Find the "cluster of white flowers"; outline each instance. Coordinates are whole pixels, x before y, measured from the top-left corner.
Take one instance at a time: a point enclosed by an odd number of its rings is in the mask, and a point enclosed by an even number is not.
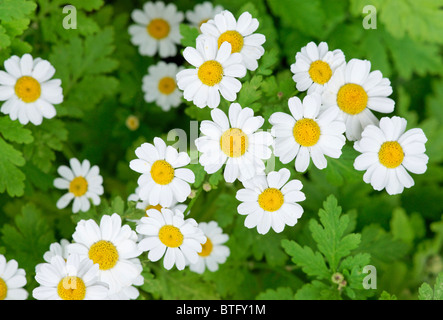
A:
[[[417,127],[406,131],[407,121],[397,116],[377,118],[372,111],[386,114],[394,111],[395,102],[389,96],[392,92],[390,80],[384,77],[379,70],[371,70],[371,63],[367,60],[352,59],[347,62],[341,50],[328,51],[328,45],[322,41],[318,46],[311,41],[296,54],[296,60],[291,69],[298,90],[307,92],[306,100],[310,95],[320,94],[320,114],[316,125],[308,125],[300,135],[307,136],[309,126],[309,138],[297,140],[297,127],[300,122],[280,119],[280,124],[286,124],[293,129],[297,150],[300,144],[295,166],[297,171],[304,171],[307,167],[306,163],[307,152],[301,153],[304,145],[308,146],[309,153],[315,165],[321,169],[326,167],[326,161],[317,148],[329,157],[338,158],[345,141],[341,135],[343,131],[349,141],[354,141],[354,149],[361,153],[355,160],[354,165],[355,170],[366,171],[363,177],[364,182],[370,183],[375,190],[385,190],[390,195],[402,193],[404,189],[414,186],[414,181],[407,171],[417,174],[423,174],[427,168],[428,157],[425,153],[425,143],[427,139],[423,131]],[[276,155],[279,148],[286,155],[283,162],[292,158],[288,143],[283,144],[283,137],[288,137],[290,133],[280,135],[282,143],[279,147],[276,141]],[[325,126],[319,118],[323,116],[333,121]],[[303,159],[299,161],[300,155]]]
[[[386,189],[388,194],[397,194],[415,184],[408,172],[423,174],[427,168],[428,157],[425,153],[426,136],[420,128],[406,129],[406,120],[397,116],[377,118],[373,112],[392,113],[395,102],[388,97],[392,92],[390,81],[377,70],[371,71],[371,62],[352,58],[348,63],[342,50],[329,51],[327,43],[309,43],[295,55],[295,63],[290,67],[297,90],[307,92],[303,100],[295,96],[288,99],[288,112],[275,112],[268,118],[272,132],[261,131],[265,118],[254,115],[254,110],[234,102],[242,86],[240,78],[257,69],[259,60],[264,53],[265,36],[256,32],[260,22],[245,11],[237,20],[230,11],[206,2],[185,13],[186,17],[200,32],[194,47],[185,47],[183,55],[191,68],[161,61],[149,67],[142,86],[147,102],[155,102],[166,111],[179,105],[183,98],[199,108],[210,107],[212,120],[201,121],[200,136],[194,142],[200,154],[198,161],[208,175],[222,170],[226,183],[240,182],[243,186],[236,194],[238,214],[245,215],[244,226],[265,235],[271,228],[279,234],[287,226],[294,226],[304,211],[298,202],[305,200],[301,180],[292,179],[289,169],[266,172],[266,162],[274,154],[284,165],[293,161],[296,172],[306,172],[311,161],[319,169],[327,168],[327,157],[340,158],[346,140],[353,141],[355,150],[361,153],[354,161],[354,169],[364,171],[363,180],[377,190]],[[163,266],[168,270],[174,267],[181,271],[187,267],[193,272],[216,271],[231,253],[226,244],[229,238],[215,221],[199,223],[188,216],[190,211],[185,203],[192,193],[191,187],[195,180],[195,173],[187,167],[191,160],[187,152],[180,152],[157,136],[152,143],[143,143],[134,151],[137,158],[130,161],[129,168],[140,174],[135,192],[128,199],[147,214],[136,222],[135,230],[123,223],[119,214],[103,215],[99,224],[93,220],[79,220],[70,242],[64,239],[51,245],[43,257],[45,262],[37,265],[35,278],[39,285],[32,293],[35,299],[81,300],[86,299],[136,299],[139,294],[136,286],[143,284],[141,256],[145,252],[148,260],[155,262],[163,258]],[[48,61],[25,54],[22,58],[14,56],[4,62],[6,72],[0,70],[0,101],[5,101],[0,111],[23,124],[31,123],[38,125],[56,115],[54,105],[63,102],[61,80],[51,79],[56,71]],[[175,56],[181,36],[178,28],[185,16],[173,3],[149,2],[131,13],[136,24],[129,27],[132,43],[139,46],[139,54],[164,58]],[[98,166],[73,158],[69,160],[70,167],[63,165],[58,168],[59,177],[54,180],[54,187],[69,191],[56,202],[56,207],[63,210],[72,201],[72,213],[89,211],[92,204],[98,206],[104,193],[103,182]],[[14,259],[6,262],[5,256],[0,255],[0,299],[27,299],[25,274]],[[221,96],[231,103],[226,113],[219,108]]]
[[[194,10],[190,10],[185,13],[178,11],[176,5],[172,3],[166,4],[161,1],[155,2],[148,2],[144,4],[142,9],[137,9],[133,11],[131,15],[132,19],[135,23],[130,26],[128,30],[131,37],[131,42],[138,47],[139,53],[144,56],[148,56],[152,57],[156,55],[163,59],[173,57],[177,55],[177,48],[180,43],[181,38],[180,31],[180,25],[184,20],[185,14],[190,26],[198,28],[224,9],[220,6],[213,6],[211,2],[206,2],[196,5]],[[181,103],[183,94],[177,87],[176,76],[183,68],[172,62],[159,61],[148,67],[148,73],[143,77],[142,89],[144,93],[145,101],[149,103],[154,102],[165,111],[169,111],[172,108],[178,107]]]

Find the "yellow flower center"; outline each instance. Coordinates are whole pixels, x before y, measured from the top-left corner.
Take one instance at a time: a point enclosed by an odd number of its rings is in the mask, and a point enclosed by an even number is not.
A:
[[[176,84],[175,80],[171,77],[163,77],[159,82],[158,86],[158,90],[163,94],[168,95],[172,93],[176,88]]]
[[[30,103],[35,101],[40,97],[41,93],[41,87],[38,81],[32,77],[28,76],[23,76],[16,81],[15,88],[15,92],[18,98],[27,103]]]
[[[157,205],[150,205],[146,206],[145,211],[147,211],[151,209],[155,209],[161,212],[161,210],[163,207],[159,204]],[[148,217],[148,215],[149,214],[145,213],[145,216]]]
[[[156,160],[152,166],[150,171],[152,179],[158,184],[162,185],[166,185],[172,182],[172,181],[174,177],[174,169],[167,161],[163,160]]]
[[[117,250],[115,246],[112,242],[104,240],[100,240],[92,245],[89,250],[88,255],[91,260],[95,263],[99,264],[99,270],[108,270],[114,267],[119,259],[119,255]]]
[[[70,192],[74,194],[74,196],[78,197],[82,196],[87,192],[88,188],[88,184],[87,180],[83,177],[81,176],[77,176],[79,177],[76,177],[70,182],[69,191]]]
[[[168,36],[168,35],[170,31],[170,26],[169,24],[166,20],[159,18],[155,19],[153,19],[147,26],[147,32],[154,38],[158,40],[162,39]]]
[[[264,210],[269,212],[273,212],[278,210],[283,205],[284,201],[284,197],[281,191],[275,188],[267,188],[259,195],[258,200],[259,206]]]
[[[297,121],[294,126],[293,131],[293,135],[296,142],[302,146],[309,147],[314,145],[318,142],[321,133],[320,128],[316,121],[308,118],[304,118]]]
[[[312,80],[316,83],[320,84],[324,84],[329,81],[332,75],[332,71],[328,63],[325,62],[320,60],[319,60],[312,62],[309,69],[309,74]]]
[[[399,166],[403,161],[404,157],[404,153],[402,148],[400,144],[396,141],[389,141],[384,143],[383,143],[380,149],[378,154],[379,160],[381,164],[388,168],[395,168]]]
[[[225,131],[222,135],[220,139],[220,146],[222,151],[229,157],[239,157],[243,155],[247,150],[249,145],[249,141],[248,136],[240,129],[236,128],[232,128]]]
[[[0,300],[4,300],[6,298],[7,294],[7,286],[5,281],[1,278],[0,279]]]
[[[208,86],[213,86],[219,83],[223,78],[223,73],[224,71],[222,65],[218,62],[214,60],[209,60],[205,62],[198,68],[198,77],[202,83]]]
[[[213,244],[211,240],[207,236],[207,240],[202,246],[202,251],[199,253],[198,254],[202,257],[206,257],[210,255],[213,249]]]
[[[60,298],[64,300],[83,300],[86,294],[86,286],[82,279],[78,277],[74,276],[66,276],[60,281],[57,287],[57,292]]]
[[[341,110],[348,114],[355,115],[360,113],[366,108],[368,100],[368,96],[366,92],[359,84],[349,83],[342,86],[339,90],[337,96],[337,104]]]
[[[139,117],[133,116],[135,115],[130,115],[126,120],[126,125],[129,130],[134,131],[138,129],[139,127],[140,122],[138,118]]]
[[[168,247],[175,248],[176,248],[182,245],[184,238],[184,237],[179,228],[175,227],[171,225],[166,225],[162,227],[161,228],[158,235],[161,242]]]
[[[243,47],[244,43],[244,41],[243,37],[239,32],[232,30],[225,32],[219,36],[218,41],[218,48],[220,48],[223,42],[229,42],[231,45],[231,52],[233,53],[240,52]]]

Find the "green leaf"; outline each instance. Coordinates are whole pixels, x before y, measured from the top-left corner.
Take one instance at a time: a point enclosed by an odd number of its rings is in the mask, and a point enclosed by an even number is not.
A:
[[[427,283],[424,283],[420,286],[419,291],[419,297],[418,295],[419,300],[443,300],[443,272],[440,272],[438,275],[433,288]]]
[[[31,1],[25,0],[0,0],[0,20],[4,22],[8,22],[17,20],[22,18],[28,15],[34,11],[37,7],[35,3]]]
[[[259,75],[255,75],[249,80],[242,84],[242,89],[239,93],[237,102],[244,108],[247,107],[251,108],[255,111],[258,111],[261,107],[261,103],[258,102],[262,95],[261,90],[257,90],[259,89],[263,79],[263,77]]]
[[[16,167],[22,167],[25,163],[22,153],[6,142],[0,137],[0,193],[7,192],[11,197],[18,196],[22,196],[24,192],[24,186],[25,176],[21,170]]]
[[[331,275],[322,255],[318,252],[314,253],[312,249],[308,246],[302,247],[294,241],[285,239],[281,241],[282,246],[288,255],[290,255],[294,263],[302,268],[303,272],[310,276],[316,277],[318,279],[329,279]]]
[[[341,259],[349,255],[352,250],[358,247],[360,243],[361,234],[353,234],[344,235],[349,223],[349,216],[345,215],[341,215],[341,207],[338,206],[336,198],[332,195],[330,195],[323,204],[324,208],[319,210],[319,215],[322,226],[316,220],[310,220],[309,227],[312,233],[312,236],[317,243],[319,249],[326,258],[332,271],[336,270]]]
[[[145,291],[151,293],[156,299],[171,300],[209,300],[220,299],[213,285],[203,280],[200,275],[187,270],[180,271],[174,270],[166,270],[161,267],[159,268],[155,268],[155,277],[152,279],[145,280],[145,284],[141,288]]]
[[[378,225],[372,224],[364,227],[361,233],[361,242],[356,252],[365,252],[370,254],[373,261],[389,263],[402,258],[407,254],[409,248],[407,244],[400,240],[395,240],[392,235],[384,230]]]
[[[303,287],[296,292],[295,297],[296,300],[339,300],[340,298],[338,289],[333,289],[322,282],[315,279],[312,283],[305,284]]]
[[[275,289],[269,289],[259,294],[256,299],[259,300],[294,300],[294,294],[291,288],[287,287],[282,287]]]
[[[393,235],[394,239],[398,239],[401,240],[409,245],[412,245],[415,237],[414,229],[405,210],[401,208],[398,208],[394,210],[392,218],[390,223],[391,231]]]
[[[397,300],[397,297],[394,295],[392,295],[385,291],[383,291],[380,295],[379,299],[377,300]]]
[[[353,165],[354,161],[358,154],[358,152],[352,147],[346,144],[342,149],[342,154],[339,159],[327,158],[328,162],[327,166],[324,170],[327,178],[330,183],[336,186],[340,186],[344,184],[349,182],[361,180],[361,175],[358,171],[354,169]]]
[[[180,27],[180,33],[182,37],[181,40],[181,44],[185,47],[196,47],[196,39],[199,35],[200,34],[199,30],[195,27],[191,26],[187,24],[181,23],[179,29]]]
[[[88,36],[84,39],[77,37],[71,37],[68,43],[62,43],[54,46],[49,59],[56,69],[56,77],[61,78],[65,99],[58,111],[58,116],[82,117],[84,113],[92,109],[105,97],[113,93],[118,88],[118,80],[108,74],[117,68],[119,62],[112,57],[115,48],[114,43],[114,33],[112,28],[108,27],[96,34]]]
[[[1,241],[7,249],[9,254],[14,257],[25,270],[31,274],[35,273],[35,265],[40,262],[43,262],[43,254],[49,249],[49,245],[55,241],[54,230],[52,226],[37,208],[32,204],[27,204],[23,206],[21,214],[16,215],[15,220],[15,224],[5,224],[1,229]]]
[[[34,141],[31,131],[25,128],[21,123],[17,121],[13,121],[8,117],[0,117],[0,133],[3,137],[3,138],[12,142],[28,144]]]
[[[266,0],[272,12],[279,17],[284,25],[294,28],[308,35],[316,37],[324,32],[325,18],[325,14],[322,8],[322,4],[320,0],[302,1],[304,0],[279,0],[281,1]],[[297,19],[294,19],[294,12],[298,12],[302,14],[297,15]]]
[[[380,0],[351,0],[351,12],[355,15],[362,15],[363,8],[368,5],[372,5],[376,8],[378,21],[380,21],[391,35],[398,38],[402,38],[407,35],[415,41],[441,43],[443,42],[441,35],[443,32],[443,12],[441,8],[443,5],[443,0],[425,0],[421,1],[407,0],[392,0],[388,1]]]
[[[39,126],[30,127],[35,139],[34,143],[25,146],[23,152],[26,160],[32,162],[37,167],[45,173],[49,172],[55,159],[55,151],[60,151],[63,149],[64,143],[68,138],[68,132],[63,121],[56,119],[52,119],[49,121],[45,121]]]

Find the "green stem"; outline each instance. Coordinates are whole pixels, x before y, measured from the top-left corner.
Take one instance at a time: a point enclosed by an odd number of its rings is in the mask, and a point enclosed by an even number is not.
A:
[[[186,216],[189,212],[196,201],[203,190],[202,186],[200,186],[196,191],[196,193],[194,197],[191,200],[183,214],[186,218]]]

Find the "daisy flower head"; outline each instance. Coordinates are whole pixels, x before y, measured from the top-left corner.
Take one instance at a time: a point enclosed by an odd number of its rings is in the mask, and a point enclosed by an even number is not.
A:
[[[86,257],[93,261],[94,264],[98,264],[99,268],[98,274],[101,281],[108,284],[110,290],[109,294],[113,294],[134,283],[141,273],[142,267],[138,258],[141,253],[137,247],[138,235],[127,225],[123,225],[121,218],[117,213],[110,215],[103,215],[99,225],[92,219],[79,221],[73,235],[73,243],[69,245],[68,250],[70,254],[76,253],[82,257]]]
[[[0,300],[26,300],[28,297],[28,292],[23,288],[27,283],[25,270],[21,268],[18,268],[18,264],[16,260],[12,259],[8,261],[6,260],[5,256],[0,254]]]
[[[186,168],[182,168],[190,163],[190,156],[185,152],[178,152],[173,146],[167,146],[165,142],[160,138],[156,137],[154,140],[154,144],[144,143],[134,151],[138,158],[131,161],[129,166],[133,170],[142,174],[138,180],[139,191],[138,196],[143,201],[148,201],[150,205],[154,206],[159,205],[162,207],[170,207],[175,201],[180,202],[184,202],[191,192],[190,184],[195,183],[195,176],[191,169]]]
[[[134,286],[139,286],[143,285],[144,281],[144,278],[141,274],[140,276],[136,278],[133,284],[134,285],[123,287],[120,291],[110,295],[107,298],[110,300],[135,300],[137,299],[139,295],[139,290]]]
[[[391,113],[394,109],[395,101],[387,97],[392,93],[392,88],[389,79],[383,77],[382,73],[378,70],[371,71],[371,62],[366,60],[352,59],[348,63],[343,65],[336,70],[328,83],[325,87],[322,96],[322,101],[325,108],[331,107],[338,110],[346,125],[346,137],[353,142],[360,139],[361,133],[366,126],[370,124],[378,125],[378,118],[374,115],[372,111],[376,111],[382,113]]]
[[[166,5],[163,1],[150,2],[145,3],[142,10],[136,9],[132,12],[131,16],[135,23],[129,27],[128,31],[131,36],[131,40],[132,44],[137,45],[141,55],[150,56],[154,56],[157,52],[161,58],[171,57],[177,55],[177,46],[180,42],[181,36],[179,30],[179,26],[184,18],[184,13],[177,11],[176,5],[172,3]]]
[[[253,110],[247,107],[243,108],[237,103],[232,103],[229,108],[228,116],[218,108],[211,111],[211,116],[213,121],[205,120],[201,122],[200,131],[204,135],[196,139],[195,143],[198,150],[201,154],[199,157],[199,162],[208,174],[216,173],[225,163],[224,174],[225,181],[231,183],[238,179],[241,181],[248,179],[259,173],[264,172],[265,168],[264,160],[270,159],[272,152],[270,148],[273,142],[273,138],[270,133],[263,131],[259,131],[264,122],[264,118],[260,116],[254,116]]]
[[[197,38],[196,41],[196,48],[190,47],[186,47],[183,52],[184,57],[194,68],[187,69],[180,71],[177,75],[177,85],[183,92],[183,97],[188,101],[192,101],[197,107],[202,108],[206,106],[213,108],[219,107],[221,94],[227,101],[234,101],[237,97],[237,93],[240,91],[242,84],[237,78],[243,78],[246,74],[246,69],[242,62],[242,56],[238,53],[231,53],[231,43],[225,42],[219,47],[215,38],[211,37]]]
[[[295,158],[295,169],[299,172],[303,172],[307,170],[311,158],[314,165],[320,169],[324,169],[327,165],[326,155],[333,158],[338,158],[341,154],[341,150],[346,141],[344,134],[346,128],[344,122],[337,118],[338,112],[333,108],[325,110],[321,112],[321,96],[316,93],[305,96],[302,102],[298,97],[293,97],[288,100],[288,104],[291,114],[287,114],[282,112],[277,112],[271,115],[269,121],[272,125],[272,132],[275,137],[274,153],[280,160],[284,164],[288,163]]]
[[[329,51],[327,42],[322,42],[317,45],[313,42],[310,42],[297,53],[295,57],[295,63],[290,66],[291,72],[294,74],[293,79],[296,83],[296,87],[298,91],[307,91],[308,94],[315,92],[321,93],[323,91],[324,85],[328,83],[336,69],[345,63],[345,57],[342,51],[339,48],[333,51]]]
[[[205,271],[206,268],[212,272],[218,271],[219,265],[226,262],[227,258],[230,254],[230,248],[223,244],[229,240],[229,236],[223,233],[223,231],[218,225],[216,221],[211,221],[209,222],[202,222],[198,224],[199,228],[203,231],[207,239],[206,241],[202,246],[202,251],[198,253],[198,262],[189,265],[191,271],[201,274]]]
[[[56,110],[53,104],[60,104],[63,100],[63,96],[60,79],[51,79],[55,72],[55,68],[47,61],[40,58],[35,59],[29,54],[24,54],[21,58],[15,55],[11,57],[4,62],[5,71],[0,71],[0,101],[5,101],[0,110],[1,112],[10,116],[11,120],[19,120],[20,123],[25,125],[30,122],[35,125],[41,125],[43,118],[52,119],[56,114]]]
[[[211,37],[216,39],[219,49],[223,43],[227,42],[231,44],[232,52],[241,54],[243,63],[247,69],[253,71],[258,68],[258,64],[257,60],[261,58],[264,53],[263,43],[267,40],[263,34],[255,33],[259,25],[259,21],[248,12],[242,13],[237,21],[233,14],[227,10],[223,10],[222,12],[216,15],[206,23],[202,24],[200,28],[202,33],[199,37]]]
[[[41,285],[33,290],[33,297],[38,300],[102,300],[106,299],[109,290],[107,285],[99,280],[98,271],[99,273],[99,265],[93,263],[89,258],[81,257],[77,254],[70,254],[65,261],[61,256],[53,256],[49,263],[43,263],[36,273],[35,279]]]
[[[46,263],[50,263],[52,258],[55,256],[61,256],[65,261],[69,255],[68,251],[68,247],[71,242],[66,239],[61,239],[60,242],[55,242],[50,244],[49,250],[44,253],[43,258]],[[36,270],[41,267],[44,263],[41,263],[36,265]]]
[[[244,188],[237,191],[236,198],[242,202],[237,209],[239,214],[247,216],[243,224],[248,228],[252,228],[257,227],[258,234],[266,234],[272,228],[275,232],[279,233],[284,230],[285,225],[294,226],[303,213],[303,209],[297,202],[305,200],[305,194],[301,191],[302,187],[302,183],[298,180],[290,180],[290,173],[288,169],[283,168],[278,171],[273,171],[266,174],[258,175],[249,180],[243,182]]]
[[[178,270],[183,270],[188,263],[196,263],[198,260],[198,253],[202,251],[202,246],[207,240],[203,232],[198,226],[197,222],[191,218],[185,219],[183,213],[177,210],[162,209],[161,212],[154,209],[147,210],[148,217],[142,217],[135,230],[144,237],[139,242],[138,246],[140,250],[148,252],[148,259],[154,262],[160,260],[164,255],[163,264],[165,269],[169,270],[175,265]]]
[[[55,187],[62,190],[69,190],[56,203],[57,208],[62,209],[68,206],[72,199],[73,201],[73,213],[76,213],[80,211],[84,212],[90,210],[90,198],[95,206],[99,205],[101,201],[99,196],[103,194],[104,190],[102,185],[103,179],[99,172],[99,167],[95,165],[91,167],[89,160],[85,159],[81,164],[77,158],[73,158],[69,160],[70,167],[63,165],[58,168],[58,172],[61,177],[54,179],[54,185]]]
[[[220,5],[214,6],[210,1],[204,1],[206,2],[196,4],[192,10],[186,11],[186,17],[189,22],[195,27],[200,28],[202,24],[207,22],[209,19],[213,19],[216,14],[220,13],[224,8]]]
[[[146,102],[154,102],[165,111],[169,111],[172,107],[176,107],[181,104],[182,93],[178,88],[176,84],[176,74],[183,69],[183,67],[179,67],[174,63],[167,63],[160,61],[155,65],[151,65],[148,69],[148,74],[143,77],[143,82],[142,89],[144,93],[144,98]]]
[[[363,176],[364,182],[371,184],[374,189],[378,191],[386,189],[387,193],[391,195],[402,193],[405,188],[409,188],[414,185],[414,181],[407,171],[417,174],[423,174],[427,169],[428,156],[424,153],[426,152],[425,143],[427,139],[422,129],[416,128],[405,131],[407,122],[404,118],[396,116],[391,118],[387,117],[381,118],[379,126],[369,125],[363,130],[361,140],[354,142],[354,148],[361,153],[354,161],[354,169],[361,171],[366,171]]]
[[[155,209],[159,211],[164,208],[159,204],[155,205],[150,204],[148,200],[141,200],[138,194],[140,187],[137,187],[135,191],[136,192],[132,194],[128,197],[128,201],[132,201],[136,202],[136,208],[145,211],[145,212],[151,209]],[[183,204],[176,201],[176,199],[173,199],[173,201],[169,207],[164,207],[166,208],[175,211],[175,210],[179,210],[182,212],[186,211],[187,205]]]

